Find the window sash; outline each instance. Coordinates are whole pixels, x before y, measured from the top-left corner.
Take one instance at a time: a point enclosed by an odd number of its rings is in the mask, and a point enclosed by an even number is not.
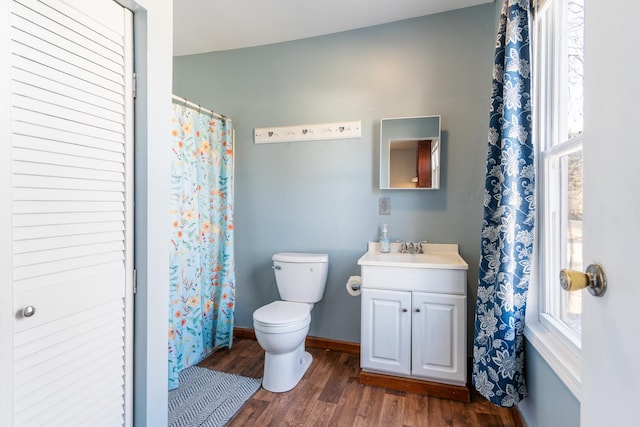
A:
[[[563,176],[563,162],[568,162],[568,156],[582,150],[583,144],[582,132],[570,139],[568,132],[567,102],[568,84],[567,34],[565,30],[567,26],[566,0],[548,0],[536,7],[534,50],[534,89],[537,96],[534,134],[538,145],[538,263],[539,305],[537,305],[537,319],[550,333],[573,353],[579,356],[581,349],[581,336],[563,320],[562,306],[563,300],[567,298],[560,286],[558,276],[561,269],[566,268],[568,209],[567,203],[568,195],[566,182],[567,176]]]

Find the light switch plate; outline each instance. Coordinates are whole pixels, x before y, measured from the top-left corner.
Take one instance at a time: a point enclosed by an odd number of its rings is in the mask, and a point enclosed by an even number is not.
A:
[[[388,197],[380,197],[379,200],[379,215],[390,215],[391,209],[390,202],[390,198]]]

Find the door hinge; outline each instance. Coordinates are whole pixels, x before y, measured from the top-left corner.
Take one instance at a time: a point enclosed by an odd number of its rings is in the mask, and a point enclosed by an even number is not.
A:
[[[133,294],[136,294],[137,292],[137,271],[135,268],[133,271]]]
[[[132,75],[132,95],[134,99],[137,97],[137,73],[134,72]]]

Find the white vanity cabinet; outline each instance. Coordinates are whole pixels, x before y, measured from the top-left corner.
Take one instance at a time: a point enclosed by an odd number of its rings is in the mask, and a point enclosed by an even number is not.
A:
[[[465,330],[465,320],[466,296],[462,295],[437,294],[418,292],[395,291],[362,288],[362,301],[361,369],[397,375],[411,376],[458,385],[464,385],[466,377]]]
[[[465,314],[466,306],[466,295],[434,294],[413,292],[412,333],[412,375],[458,385],[464,385],[466,381],[466,318]]]
[[[372,289],[362,289],[361,296],[362,300],[361,311],[361,368],[365,369],[402,375],[411,375],[411,349],[412,339],[411,320],[412,314],[411,309],[412,299],[411,292],[406,292]]]
[[[466,380],[466,279],[467,265],[458,254],[456,245],[430,245],[432,250],[431,255],[427,249],[425,255],[367,253],[358,262],[361,266],[362,283],[361,290],[361,367],[363,371],[410,378],[464,387]],[[434,249],[450,249],[452,258],[448,259]]]

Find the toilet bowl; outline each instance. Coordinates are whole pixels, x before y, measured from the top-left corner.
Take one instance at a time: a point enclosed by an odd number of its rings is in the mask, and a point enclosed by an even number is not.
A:
[[[295,387],[311,364],[312,356],[305,349],[304,343],[308,332],[311,320],[309,305],[304,303],[277,301],[262,307],[254,312],[254,328],[257,340],[265,352],[265,364],[262,384],[265,389],[274,392],[283,392],[288,391]]]
[[[282,301],[275,301],[257,309],[253,314],[253,320],[256,339],[265,352],[265,360],[262,387],[271,392],[283,392],[291,390],[297,385],[312,362],[312,357],[305,349],[305,339],[309,330],[311,319],[311,311],[315,303],[322,298],[326,282],[328,266],[328,254],[280,253],[273,256],[275,276],[278,288]]]

